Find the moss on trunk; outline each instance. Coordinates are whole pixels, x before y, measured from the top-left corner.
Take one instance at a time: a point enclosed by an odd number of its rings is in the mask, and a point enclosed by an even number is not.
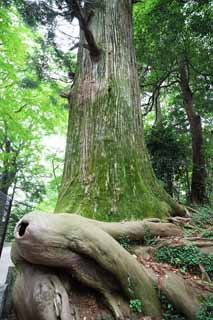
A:
[[[140,94],[135,62],[135,54],[133,44],[132,15],[130,1],[124,0],[103,0],[97,8],[90,24],[90,28],[102,52],[100,60],[96,62],[91,61],[89,53],[85,47],[85,40],[82,32],[78,60],[78,70],[73,89],[70,110],[64,171],[61,188],[56,209],[57,212],[80,212],[89,217],[110,220],[118,220],[122,218],[157,216],[162,217],[171,212],[176,212],[180,209],[159,185],[152,171],[144,142]]]

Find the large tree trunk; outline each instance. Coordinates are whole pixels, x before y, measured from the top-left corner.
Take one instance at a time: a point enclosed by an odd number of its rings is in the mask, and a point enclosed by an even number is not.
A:
[[[192,169],[191,192],[191,202],[198,204],[204,204],[206,201],[206,184],[205,186],[206,174],[205,163],[203,151],[203,138],[201,118],[195,111],[194,108],[193,94],[189,85],[189,81],[187,67],[186,62],[181,61],[179,71],[180,69],[180,86],[182,91],[184,107],[186,112],[190,127],[191,134],[192,140]]]
[[[58,320],[85,319],[72,314],[74,309],[78,312],[73,298],[75,289],[72,288],[73,278],[77,280],[85,286],[95,289],[99,292],[99,301],[101,296],[116,319],[130,319],[129,300],[142,301],[143,315],[152,316],[154,320],[161,319],[161,308],[158,294],[158,290],[162,290],[178,309],[185,314],[187,319],[194,320],[203,297],[209,294],[209,289],[207,285],[203,287],[172,272],[158,272],[140,263],[114,239],[125,236],[135,240],[142,240],[145,236],[145,229],[149,229],[152,235],[166,236],[170,235],[181,236],[182,232],[180,228],[168,223],[156,223],[148,221],[141,222],[111,223],[106,223],[84,218],[79,215],[32,213],[24,216],[17,225],[15,231],[16,242],[12,251],[12,259],[17,267],[18,273],[14,290],[14,303],[18,320]]]
[[[78,69],[71,95],[69,121],[64,171],[60,193],[56,209],[57,212],[80,212],[85,215],[102,219],[116,219],[134,216],[145,217],[151,215],[162,217],[169,212],[184,213],[159,185],[150,166],[144,141],[141,113],[139,88],[135,62],[135,54],[133,44],[131,1],[127,0],[103,0],[95,9],[95,14],[92,18],[89,27],[95,39],[101,50],[101,57],[92,61],[90,54],[85,45],[85,37],[82,31],[78,59]]]

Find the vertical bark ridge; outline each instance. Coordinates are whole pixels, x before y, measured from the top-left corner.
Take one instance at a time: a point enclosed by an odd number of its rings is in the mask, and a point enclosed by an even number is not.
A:
[[[81,44],[78,57],[78,69],[76,81],[74,87],[74,100],[70,112],[64,172],[56,211],[81,213],[90,217],[112,219],[118,219],[132,216],[137,217],[154,215],[161,217],[169,212],[178,208],[173,200],[159,186],[150,166],[146,148],[144,144],[142,117],[140,102],[139,82],[137,77],[133,39],[131,5],[129,0],[103,0],[96,10],[89,26],[95,37],[97,45],[102,49],[101,59],[96,63],[91,61],[88,50],[84,48],[85,39],[81,32]]]

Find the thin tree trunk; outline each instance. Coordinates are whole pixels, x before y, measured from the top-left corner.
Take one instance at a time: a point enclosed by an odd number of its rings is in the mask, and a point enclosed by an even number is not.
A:
[[[5,147],[5,151],[4,149],[5,155],[3,161],[3,165],[2,172],[0,176],[0,191],[4,193],[6,195],[8,195],[9,188],[11,187],[14,182],[17,172],[17,166],[16,161],[17,157],[17,153],[12,150],[11,143],[9,139],[5,139],[4,145]],[[11,158],[11,156],[12,152],[13,154]]]
[[[155,113],[155,125],[156,125],[162,121],[162,113],[161,109],[160,96],[160,89],[157,89],[155,93],[154,92],[154,97]]]
[[[191,134],[192,138],[192,162],[193,166],[192,170],[191,193],[191,200],[193,203],[202,204],[206,201],[205,183],[206,175],[205,164],[203,152],[203,138],[201,118],[195,111],[194,108],[193,94],[190,87],[189,82],[188,72],[186,63],[182,61],[179,68],[180,72],[180,85],[183,96],[184,107],[189,121]]]
[[[125,0],[102,0],[95,10],[95,14],[91,20],[89,27],[95,39],[101,50],[101,56],[98,61],[91,61],[90,55],[85,46],[85,39],[82,31],[78,59],[78,71],[71,95],[72,99],[70,109],[64,172],[56,212],[80,212],[85,215],[102,219],[118,219],[133,216],[138,217],[151,215],[162,217],[169,213],[183,214],[183,211],[159,185],[150,165],[144,141],[139,86],[136,69],[133,41],[131,1]]]

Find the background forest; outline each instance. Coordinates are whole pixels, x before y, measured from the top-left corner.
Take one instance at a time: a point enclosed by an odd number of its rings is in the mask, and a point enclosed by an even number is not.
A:
[[[199,206],[212,206],[213,196],[213,107],[212,84],[213,75],[212,34],[212,1],[180,1],[148,0],[134,5],[134,32],[138,71],[140,80],[141,100],[144,116],[145,137],[152,164],[158,179],[164,188],[181,203]],[[78,45],[78,26],[74,19],[74,25],[58,15],[56,8],[44,2],[28,1],[8,1],[1,1],[0,14],[1,23],[0,38],[0,72],[1,76],[0,91],[1,96],[0,121],[0,190],[13,198],[11,230],[19,217],[35,208],[46,211],[54,211],[63,167],[68,104],[66,100],[66,93],[71,86],[76,66],[76,49]],[[193,129],[193,122],[199,119],[200,127]],[[199,141],[198,151],[194,150],[193,142]],[[193,174],[198,175],[198,181],[193,181]],[[187,103],[187,90],[191,100]]]

